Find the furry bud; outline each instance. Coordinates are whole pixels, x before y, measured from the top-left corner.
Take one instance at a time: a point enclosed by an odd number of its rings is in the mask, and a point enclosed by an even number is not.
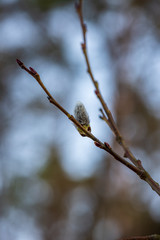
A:
[[[75,119],[87,130],[90,132],[91,132],[90,122],[89,117],[84,105],[82,104],[84,103],[78,102],[75,107],[74,112]],[[77,128],[77,129],[81,135],[82,136],[86,136],[86,135],[81,129]]]

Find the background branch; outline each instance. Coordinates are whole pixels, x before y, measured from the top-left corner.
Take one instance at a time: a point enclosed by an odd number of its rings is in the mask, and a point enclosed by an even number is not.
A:
[[[153,235],[145,236],[138,236],[136,237],[124,238],[120,240],[160,240],[160,235],[154,234]]]

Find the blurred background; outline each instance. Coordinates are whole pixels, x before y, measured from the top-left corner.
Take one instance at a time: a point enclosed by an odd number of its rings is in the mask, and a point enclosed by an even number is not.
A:
[[[149,186],[128,169],[117,162],[107,154],[94,146],[92,141],[79,135],[72,123],[48,101],[45,94],[34,79],[19,68],[15,60],[17,58],[24,62],[27,67],[31,66],[37,70],[46,86],[58,102],[72,114],[77,101],[83,101],[90,116],[92,133],[101,140],[109,143],[122,156],[123,150],[118,146],[112,133],[104,122],[99,119],[99,112],[100,104],[94,93],[94,88],[87,73],[84,58],[81,51],[82,33],[73,0],[0,0],[0,133],[0,240],[7,240],[104,240],[118,240],[122,237],[160,233],[160,198]],[[89,56],[94,75],[99,82],[103,95],[114,116],[120,130],[136,157],[142,160],[144,166],[156,181],[160,183],[160,51],[160,2],[155,0],[89,0],[84,2],[84,14],[88,29],[87,36]]]

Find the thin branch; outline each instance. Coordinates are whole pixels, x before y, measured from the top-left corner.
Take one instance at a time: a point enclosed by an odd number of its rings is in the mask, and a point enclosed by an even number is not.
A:
[[[102,114],[98,117],[103,120],[104,120],[111,129],[114,133],[114,127],[113,129],[112,125],[109,120],[106,116],[102,108],[99,109],[99,110],[101,113]]]
[[[118,161],[137,174],[140,178],[149,183],[149,184],[155,192],[156,191],[160,196],[160,188],[158,184],[158,183],[155,182],[143,168],[143,170],[138,168],[124,159],[115,152],[112,149],[108,143],[103,143],[98,139],[90,132],[85,129],[74,117],[74,116],[68,113],[53,97],[47,89],[43,83],[38,73],[31,67],[27,68],[21,61],[17,59],[17,62],[19,66],[33,77],[34,77],[44,91],[47,95],[50,102],[51,103],[56,106],[59,110],[65,114],[69,119],[71,121],[86,134],[86,136],[93,140],[96,146],[104,150],[114,157],[114,159]]]
[[[141,236],[126,238],[120,240],[160,240],[160,235],[154,234],[153,235],[145,236]]]
[[[85,59],[87,67],[87,72],[88,72],[93,83],[95,88],[95,93],[97,96],[104,110],[105,114],[101,111],[103,113],[101,118],[105,120],[111,129],[114,133],[116,137],[117,142],[121,145],[125,152],[124,155],[126,157],[139,169],[143,172],[143,176],[142,179],[146,181],[151,187],[154,191],[156,191],[160,196],[160,187],[158,183],[153,180],[149,174],[145,170],[142,165],[141,161],[134,156],[121,135],[117,127],[113,117],[112,114],[103,98],[103,97],[100,91],[98,82],[95,80],[91,67],[89,60],[87,49],[86,35],[87,29],[86,24],[84,23],[82,6],[83,2],[83,0],[79,0],[75,5],[80,22],[83,36],[83,42],[81,45],[82,49]]]
[[[139,160],[137,160],[128,147],[120,133],[117,127],[113,117],[112,114],[103,98],[103,97],[100,91],[98,82],[95,80],[91,66],[89,60],[87,49],[86,35],[87,29],[86,25],[84,22],[82,6],[83,4],[83,0],[79,0],[76,4],[76,8],[79,18],[82,30],[83,38],[83,42],[81,45],[82,49],[85,59],[87,67],[87,72],[88,72],[93,83],[95,88],[95,93],[100,101],[107,116],[105,119],[105,120],[111,129],[114,133],[116,137],[117,142],[122,146],[125,152],[125,156],[128,157],[133,164],[142,170],[144,170]]]

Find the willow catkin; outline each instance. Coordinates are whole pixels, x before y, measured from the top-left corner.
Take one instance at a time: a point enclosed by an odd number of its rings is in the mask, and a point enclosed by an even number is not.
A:
[[[76,120],[87,130],[91,132],[91,130],[89,116],[84,105],[82,104],[84,103],[78,102],[77,103],[74,110],[74,115]],[[77,128],[77,129],[82,136],[86,136],[86,135],[81,129]]]

